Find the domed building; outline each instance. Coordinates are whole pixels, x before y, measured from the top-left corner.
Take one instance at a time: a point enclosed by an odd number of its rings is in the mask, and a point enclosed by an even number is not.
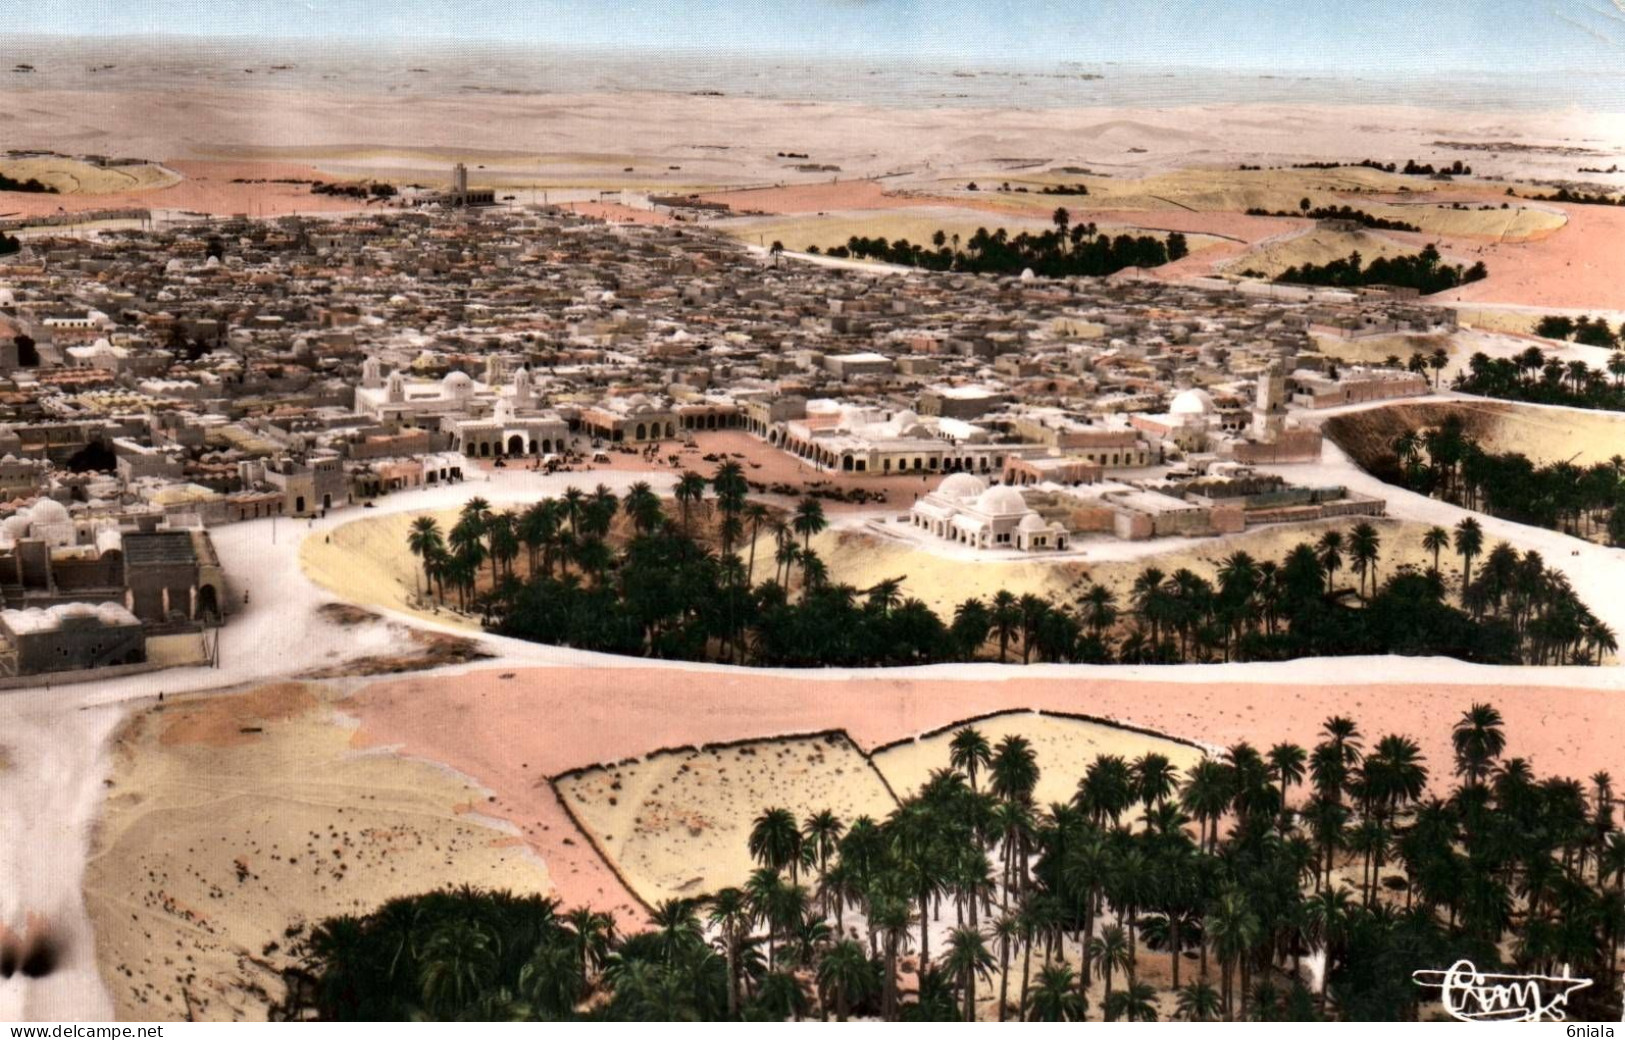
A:
[[[461,371],[450,372],[437,381],[410,378],[399,368],[383,378],[380,363],[370,358],[363,363],[361,385],[355,389],[355,412],[400,428],[436,431],[444,435],[451,448],[471,458],[512,457],[562,452],[568,443],[569,425],[560,415],[539,405],[532,373],[523,366],[516,370],[505,387],[490,381],[482,382]],[[487,366],[488,374],[500,376],[503,367],[494,363]]]
[[[935,490],[921,497],[910,510],[909,523],[939,538],[979,548],[1039,551],[1066,549],[1070,533],[1057,521],[1046,521],[1028,502],[1022,490],[1010,485],[992,485],[970,473],[956,473],[945,477]]]

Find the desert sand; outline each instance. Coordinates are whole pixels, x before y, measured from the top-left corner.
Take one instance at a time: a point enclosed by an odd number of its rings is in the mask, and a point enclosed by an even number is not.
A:
[[[1507,199],[1505,185],[1530,195],[1529,178],[1574,179],[1576,146],[1600,156],[1625,147],[1625,118],[1587,113],[1434,112],[1425,109],[1365,106],[1212,104],[1161,109],[877,108],[862,105],[655,93],[441,96],[255,89],[202,83],[185,90],[155,90],[137,83],[119,92],[58,89],[0,90],[10,140],[34,148],[83,149],[156,157],[187,180],[160,190],[79,196],[0,196],[0,213],[42,213],[126,204],[221,214],[320,212],[355,208],[346,200],[309,195],[301,185],[230,185],[235,177],[381,178],[401,183],[443,184],[451,162],[468,162],[475,183],[512,191],[629,191],[623,199],[590,204],[605,217],[648,220],[623,210],[648,211],[636,194],[705,192],[744,213],[803,215],[927,206],[975,209],[974,224],[1046,220],[1057,204],[1104,225],[1177,230],[1257,243],[1302,223],[1244,215],[1248,207],[1295,212],[1302,197],[1416,223],[1447,252],[1488,262],[1492,277],[1447,297],[1479,303],[1625,309],[1619,250],[1621,210]],[[1359,168],[1297,170],[1292,162],[1414,159],[1434,162],[1469,161],[1476,179],[1446,183]],[[1205,274],[1235,252],[1227,248],[1161,273],[1163,277]],[[1088,197],[1041,195],[1039,186],[1087,183]],[[1029,192],[988,190],[1008,182]]]
[[[748,851],[748,838],[753,821],[766,809],[787,808],[799,824],[816,811],[828,809],[847,824],[862,814],[880,822],[897,806],[881,775],[844,734],[836,732],[715,747],[672,751],[561,776],[554,783],[565,806],[600,851],[649,907],[669,898],[693,898],[730,885],[742,886],[756,865]]]
[[[427,675],[374,683],[358,691],[344,706],[361,719],[356,746],[399,748],[402,753],[447,764],[493,791],[499,802],[484,811],[516,826],[542,858],[561,897],[568,903],[586,902],[636,918],[634,897],[580,837],[552,790],[538,779],[584,764],[635,758],[657,747],[752,739],[833,727],[845,731],[858,747],[870,749],[992,712],[1038,710],[1091,715],[1214,747],[1247,741],[1261,748],[1283,740],[1312,745],[1322,721],[1333,713],[1353,717],[1370,738],[1397,731],[1417,738],[1441,787],[1451,765],[1450,726],[1472,702],[1490,700],[1506,716],[1507,755],[1531,757],[1535,768],[1580,777],[1625,766],[1612,742],[1599,737],[1625,726],[1625,705],[1614,691],[1456,685],[1352,685],[1326,681],[1288,686],[1220,681],[1201,683],[1038,678],[1016,669],[978,669],[976,679],[871,676],[863,679],[790,678],[736,670],[613,668],[466,671],[455,683]],[[1075,779],[1087,762],[1080,759],[1068,771]]]
[[[193,1016],[200,1020],[264,1019],[267,994],[281,996],[280,974],[305,926],[333,915],[368,911],[387,898],[462,883],[544,893],[552,890],[545,870],[512,828],[481,815],[502,809],[482,788],[435,765],[350,749],[352,725],[335,709],[329,689],[289,682],[222,697],[169,701],[135,713],[115,740],[113,770],[85,881],[86,901],[95,920],[97,959],[121,1020]]]

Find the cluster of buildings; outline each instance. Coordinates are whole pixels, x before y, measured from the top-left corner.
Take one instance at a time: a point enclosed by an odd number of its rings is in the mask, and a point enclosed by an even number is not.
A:
[[[1212,474],[1319,457],[1320,434],[1294,411],[1427,392],[1426,381],[1407,372],[1348,370],[1315,350],[1311,329],[1393,323],[1398,301],[1306,303],[1141,280],[1049,281],[950,274],[883,277],[766,259],[725,237],[684,226],[611,226],[545,206],[486,206],[456,177],[445,207],[394,208],[341,219],[211,220],[79,237],[33,237],[0,267],[0,526],[0,634],[16,649],[35,636],[128,625],[196,624],[229,600],[207,544],[209,526],[269,516],[312,516],[404,490],[460,479],[486,460],[540,465],[558,455],[687,439],[710,430],[740,430],[843,479],[919,476],[924,493],[911,517],[932,533],[982,544],[1058,550],[1084,532],[1130,537],[1229,530],[1283,506],[1225,493],[1208,477],[1169,485],[1171,473]],[[154,537],[191,561],[155,594],[144,575]],[[72,657],[128,657],[111,639]],[[1312,489],[1302,506],[1326,507],[1328,492]]]

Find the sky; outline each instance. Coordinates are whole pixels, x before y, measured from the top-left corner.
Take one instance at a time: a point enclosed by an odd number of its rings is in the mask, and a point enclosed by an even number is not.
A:
[[[1625,0],[686,0],[77,0],[0,0],[0,23],[8,33],[66,35],[311,36],[393,41],[407,38],[496,40],[582,50],[629,46],[653,49],[764,51],[812,56],[973,60],[990,65],[1116,62],[1281,70],[1516,71],[1563,69],[1618,73],[1625,65]]]

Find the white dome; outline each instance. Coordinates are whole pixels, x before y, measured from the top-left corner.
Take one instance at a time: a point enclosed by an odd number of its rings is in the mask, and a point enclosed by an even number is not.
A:
[[[969,473],[955,473],[945,478],[937,488],[937,492],[946,497],[958,499],[975,499],[988,490],[988,485],[981,478]]]
[[[1028,509],[1024,498],[1015,488],[1007,486],[996,486],[984,491],[976,502],[976,509],[990,516],[1011,516],[1026,513]]]
[[[0,528],[14,540],[26,537],[29,533],[30,521],[25,512],[20,512],[0,522]]]
[[[1208,415],[1214,411],[1214,403],[1211,397],[1206,391],[1199,389],[1188,389],[1175,396],[1169,407],[1170,415]]]
[[[1036,277],[1035,273],[1031,267],[1023,270],[1020,276],[1020,281],[1034,281]]]
[[[462,371],[453,371],[445,376],[441,382],[442,387],[449,391],[459,391],[471,389],[473,385],[473,379]]]
[[[68,511],[62,504],[52,499],[41,499],[34,504],[30,511],[30,521],[34,524],[52,524],[68,522],[70,518]]]
[[[1018,528],[1022,533],[1041,533],[1047,530],[1047,525],[1036,512],[1027,514],[1019,523]]]

